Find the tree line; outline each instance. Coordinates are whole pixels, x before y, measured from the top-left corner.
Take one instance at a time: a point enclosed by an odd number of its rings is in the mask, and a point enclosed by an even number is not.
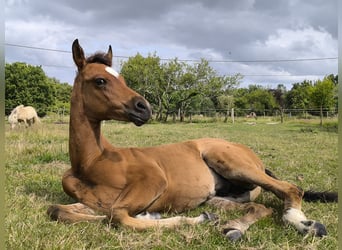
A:
[[[319,109],[321,118],[324,111],[337,110],[337,92],[338,76],[333,74],[325,76],[322,80],[312,81],[305,81],[293,84],[291,89],[287,90],[283,84],[279,84],[276,88],[267,88],[256,84],[243,88],[239,87],[243,78],[242,74],[236,74],[231,76],[221,75],[210,66],[208,61],[204,59],[197,63],[189,64],[180,61],[176,58],[170,61],[164,62],[155,54],[149,54],[146,58],[138,53],[121,64],[121,73],[127,84],[145,97],[151,104],[155,113],[156,121],[167,121],[170,116],[178,116],[181,122],[188,113],[199,113],[204,110],[220,111],[233,109],[240,110],[248,110],[259,115],[266,110],[280,113],[282,118],[287,109]],[[6,86],[5,101],[6,115],[17,105],[21,104],[34,106],[40,116],[45,116],[48,110],[56,110],[62,108],[69,110],[69,104],[72,87],[69,83],[62,83],[57,79],[47,77],[41,67],[19,62],[5,64],[5,80]]]
[[[34,66],[21,62],[17,62],[13,63],[5,63],[5,114],[8,115],[12,109],[21,104],[28,106],[33,106],[37,111],[39,116],[43,117],[47,114],[48,110],[52,110],[65,109],[69,110],[70,106],[70,99],[72,87],[69,83],[61,83],[58,79],[47,77],[41,66]]]
[[[132,57],[122,65],[121,73],[124,77],[128,85],[143,95],[153,105],[157,120],[166,121],[171,114],[177,114],[182,122],[186,113],[198,113],[204,110],[229,110],[232,108],[239,110],[248,110],[259,115],[266,110],[280,113],[282,121],[285,110],[292,109],[300,109],[304,110],[315,109],[320,109],[319,114],[322,120],[324,111],[328,111],[337,110],[337,92],[338,76],[333,74],[325,76],[322,80],[312,81],[305,80],[299,83],[294,83],[291,89],[287,90],[284,84],[280,84],[275,88],[268,88],[258,85],[251,85],[246,88],[239,88],[243,77],[240,73],[232,76],[224,76],[220,75],[210,66],[208,61],[204,59],[197,63],[191,65],[177,60],[177,59],[163,63],[161,59],[154,54],[144,57],[138,54]]]

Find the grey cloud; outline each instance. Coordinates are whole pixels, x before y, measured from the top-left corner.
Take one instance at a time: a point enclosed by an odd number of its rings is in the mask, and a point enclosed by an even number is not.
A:
[[[229,1],[224,0],[186,1],[177,0],[171,1],[157,1],[153,0],[141,1],[134,0],[118,1],[97,0],[75,1],[66,0],[47,2],[42,0],[26,1],[13,1],[6,2],[6,42],[59,49],[70,49],[70,45],[73,39],[77,37],[90,53],[94,50],[105,50],[108,44],[112,44],[116,52],[124,55],[149,50],[161,55],[183,59],[195,59],[199,56],[227,60],[244,60],[298,57],[298,56],[315,57],[337,54],[337,24],[337,1],[313,0],[251,0]],[[306,68],[299,65],[295,66],[276,64],[245,65],[249,70],[253,68],[267,72],[272,71],[296,73],[308,73],[317,72],[316,67]],[[268,43],[279,36],[279,31],[297,31],[298,39],[283,47],[275,43],[270,47]],[[14,52],[11,48],[6,48],[6,60],[28,60],[33,57],[24,57],[24,53]],[[237,64],[229,64],[216,67],[224,72],[244,69]],[[303,32],[308,30],[317,35],[327,33],[327,39],[313,36],[311,40],[302,38]],[[47,58],[36,56],[37,61],[47,62]],[[29,30],[31,26],[36,24],[36,29]],[[336,69],[326,67],[328,72]],[[50,57],[56,61],[61,60],[57,58]],[[327,45],[318,45],[322,43]]]

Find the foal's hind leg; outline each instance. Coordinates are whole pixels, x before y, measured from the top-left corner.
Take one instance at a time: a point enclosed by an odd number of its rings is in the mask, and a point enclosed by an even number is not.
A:
[[[241,183],[248,183],[260,186],[266,190],[273,192],[276,196],[284,201],[284,212],[283,219],[285,223],[288,223],[296,227],[298,231],[305,234],[310,232],[317,236],[322,236],[327,234],[324,225],[315,221],[307,219],[303,212],[301,210],[301,206],[303,191],[296,186],[287,182],[278,180],[271,177],[266,174],[261,161],[251,150],[241,145],[228,145],[223,152],[222,148],[211,148],[205,152],[204,159],[210,168],[214,169],[216,173],[220,175],[229,181],[237,181]]]
[[[272,214],[272,209],[267,208],[263,205],[252,202],[246,203],[240,203],[236,202],[220,197],[214,197],[209,200],[206,203],[225,210],[242,210],[246,212],[244,216],[234,220],[229,221],[223,226],[224,228],[223,232],[228,239],[234,241],[240,239],[245,232],[252,224],[256,222],[260,219],[264,217],[268,216]]]

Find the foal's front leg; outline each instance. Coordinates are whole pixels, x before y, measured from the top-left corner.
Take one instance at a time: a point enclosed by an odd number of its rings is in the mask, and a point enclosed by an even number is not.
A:
[[[47,213],[52,220],[69,223],[73,223],[85,221],[91,222],[92,221],[101,221],[106,219],[108,217],[105,215],[96,215],[94,210],[83,204],[79,203],[76,203],[67,205],[56,204],[52,205],[48,208]]]
[[[113,204],[110,210],[110,220],[114,223],[118,223],[137,230],[142,230],[155,227],[172,228],[184,224],[188,224],[192,225],[204,222],[204,221],[217,219],[214,215],[205,212],[196,217],[177,216],[168,218],[154,218],[138,215],[143,212],[149,211],[149,207],[153,205],[153,211],[163,211],[168,206],[172,207],[172,204],[163,204],[155,205],[159,202],[158,200],[166,190],[168,184],[163,172],[161,172],[160,168],[155,168],[150,177],[146,171],[146,176],[138,181],[135,181],[127,185],[118,198]]]

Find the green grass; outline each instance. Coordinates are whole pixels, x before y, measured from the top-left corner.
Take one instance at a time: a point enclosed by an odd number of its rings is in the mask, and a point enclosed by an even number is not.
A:
[[[34,128],[10,130],[6,124],[6,170],[5,198],[6,202],[6,249],[337,249],[337,204],[303,203],[303,208],[308,218],[318,220],[327,226],[328,236],[321,238],[300,235],[295,229],[282,223],[282,202],[272,194],[264,192],[257,200],[275,209],[271,217],[263,219],[251,226],[241,241],[234,243],[229,242],[221,235],[219,226],[209,223],[193,226],[181,226],[174,229],[151,229],[144,232],[139,232],[121,227],[111,227],[107,222],[93,223],[62,224],[50,220],[46,214],[46,210],[49,205],[55,203],[67,204],[74,201],[62,191],[61,180],[62,173],[69,168],[68,151],[68,125],[47,123],[43,121],[43,125]],[[112,143],[118,146],[149,146],[203,137],[218,137],[245,144],[252,148],[278,177],[298,185],[305,189],[337,191],[337,133],[330,129],[320,128],[315,121],[289,121],[284,124],[274,124],[266,119],[258,119],[254,125],[242,120],[234,124],[226,123],[209,123],[160,124],[154,123],[139,127],[129,124],[109,122],[104,125],[103,132]],[[206,205],[185,213],[190,216],[196,216],[203,211],[210,211],[219,215],[222,222],[240,216],[240,212],[225,212]]]

